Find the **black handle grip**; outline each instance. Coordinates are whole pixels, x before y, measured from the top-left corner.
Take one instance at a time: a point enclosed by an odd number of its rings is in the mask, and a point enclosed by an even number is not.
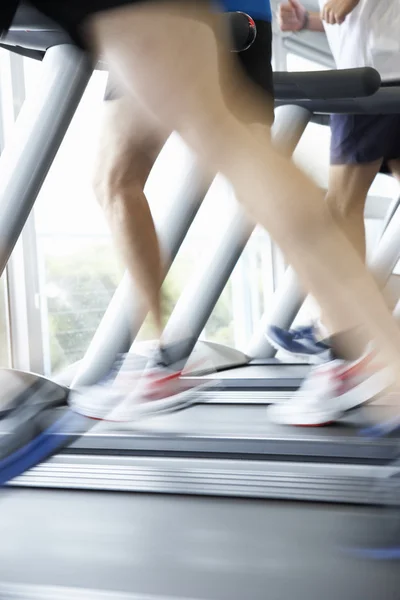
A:
[[[353,98],[370,96],[376,93],[381,85],[381,79],[379,73],[371,67],[353,69],[298,73],[284,72],[278,72],[274,73],[274,81],[275,97],[277,101],[319,99],[327,99],[331,100],[343,98]]]
[[[17,11],[13,22],[8,32],[1,40],[1,46],[21,55],[34,58],[41,58],[38,52],[42,53],[50,47],[66,43],[72,43],[70,37],[56,23],[44,16],[32,6],[21,3]]]
[[[18,53],[25,55],[27,50],[43,51],[52,46],[70,42],[68,35],[59,28],[59,26],[29,5],[21,3],[8,34],[0,41],[6,46],[11,47],[18,47]],[[250,47],[256,38],[256,26],[253,19],[245,13],[241,12],[228,12],[222,16],[227,19],[229,31],[231,35],[231,50],[234,52],[240,52],[244,51]]]
[[[37,31],[42,30],[49,30],[60,29],[55,23],[32,6],[23,2],[20,2],[11,27],[15,31],[19,30],[23,31],[32,29]]]

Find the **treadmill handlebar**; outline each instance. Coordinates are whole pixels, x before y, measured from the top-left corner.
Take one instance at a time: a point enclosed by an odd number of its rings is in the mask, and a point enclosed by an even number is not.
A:
[[[378,72],[371,67],[357,69],[304,72],[278,72],[274,73],[275,105],[295,104],[317,113],[348,112],[377,113],[386,111],[391,113],[399,111],[400,99],[400,86],[387,89],[381,86],[381,80]],[[63,32],[49,19],[40,14],[35,8],[21,3],[11,28],[0,45],[14,52],[34,58],[41,58],[49,47],[71,42],[67,34]],[[237,18],[243,15],[230,15],[228,19]]]
[[[34,8],[21,2],[16,13],[11,27],[5,36],[1,38],[1,47],[5,48],[17,54],[38,59],[43,58],[43,53],[48,49],[54,46],[63,44],[72,43],[68,34],[60,29],[52,20],[43,15]],[[33,54],[38,52],[42,54]]]
[[[371,96],[377,92],[381,85],[381,79],[379,73],[373,68],[368,67],[355,69],[320,71],[316,72],[274,72],[274,86],[276,102],[281,103],[290,100],[329,100],[366,97]]]
[[[52,31],[60,29],[52,20],[39,12],[33,7],[22,2],[19,6],[14,18],[12,25],[12,30],[17,31]]]
[[[11,27],[5,37],[0,41],[10,47],[10,51],[14,47],[18,47],[20,55],[24,47],[28,50],[44,51],[53,46],[65,43],[72,43],[70,37],[58,27],[56,23],[40,14],[37,10],[23,3],[17,12]],[[227,21],[229,30],[231,31],[232,52],[239,52],[247,50],[253,43],[257,34],[256,25],[252,18],[244,12],[233,11],[225,13],[224,17]]]
[[[302,107],[314,114],[330,115],[331,114],[368,114],[372,115],[383,114],[399,114],[400,110],[400,81],[398,85],[382,86],[373,96],[353,98],[323,99],[291,100],[283,99],[275,102],[275,106],[294,105]]]

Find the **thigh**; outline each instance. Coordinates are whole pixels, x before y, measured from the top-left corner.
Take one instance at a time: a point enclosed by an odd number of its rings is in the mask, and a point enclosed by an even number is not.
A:
[[[226,105],[242,121],[257,122],[265,111],[265,97],[255,85],[249,90],[250,84],[238,67],[238,62],[228,50],[228,33],[223,26],[224,21],[216,11],[211,9],[216,3],[212,0],[113,0],[32,0],[38,9],[64,27],[76,42],[95,55],[102,55],[114,71],[114,80],[121,83],[125,93],[136,95],[153,114],[159,116],[160,124],[168,123],[169,127],[187,135],[193,131],[192,116],[196,114],[207,121],[207,127],[211,130],[216,121],[226,114]]]
[[[267,123],[270,127],[274,118],[273,95],[272,49],[272,26],[270,22],[259,19],[256,19],[257,34],[254,43],[245,51],[235,54],[240,69],[246,77],[248,86],[255,86],[265,97],[265,102],[264,109],[257,122]],[[108,80],[105,95],[105,101],[112,100],[119,98],[123,93],[115,79],[110,76]]]
[[[249,93],[247,81],[238,69],[233,53],[228,52],[228,35],[218,14],[211,13],[206,2],[189,2],[145,2],[133,8],[95,15],[92,19],[89,31],[96,52],[103,55],[126,93],[137,96],[143,105],[158,119],[160,126],[167,124],[169,128],[184,134],[186,138],[196,135],[199,127],[204,131],[218,130],[219,121],[226,115],[226,105],[232,101],[238,109],[246,109]],[[221,86],[225,92],[222,97]]]
[[[55,21],[69,33],[75,43],[85,49],[88,49],[87,38],[85,29],[87,22],[91,19],[93,15],[119,9],[129,8],[135,5],[151,4],[155,5],[167,0],[30,0],[30,3],[43,13]],[[192,0],[196,3],[208,3],[208,0]]]

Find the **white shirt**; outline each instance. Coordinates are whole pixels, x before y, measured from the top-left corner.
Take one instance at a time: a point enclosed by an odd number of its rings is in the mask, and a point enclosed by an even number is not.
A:
[[[359,4],[346,18],[345,22],[341,25],[324,25],[329,45],[338,69],[354,68],[369,66],[375,68],[380,74],[383,81],[400,80],[400,0],[360,0]],[[319,0],[321,10],[327,0]]]

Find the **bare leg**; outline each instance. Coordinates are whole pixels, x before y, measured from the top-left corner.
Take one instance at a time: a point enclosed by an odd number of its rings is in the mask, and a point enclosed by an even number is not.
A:
[[[325,308],[333,327],[339,331],[363,324],[367,336],[376,341],[397,372],[400,361],[400,333],[394,329],[392,318],[376,285],[349,242],[333,221],[325,205],[322,192],[289,160],[275,152],[271,144],[257,142],[248,128],[238,122],[227,109],[230,102],[243,107],[243,113],[256,112],[260,99],[248,92],[248,83],[243,81],[224,47],[217,52],[216,33],[218,19],[195,4],[168,4],[164,2],[127,7],[95,16],[90,23],[94,46],[105,56],[114,72],[130,92],[137,95],[163,126],[177,130],[209,167],[226,175],[235,187],[238,198],[242,200],[251,216],[267,228],[286,254],[301,278],[305,286]],[[224,98],[221,93],[219,73],[223,73]]]
[[[106,102],[104,106],[104,121],[95,171],[94,186],[98,200],[104,211],[116,245],[120,249],[124,262],[150,310],[160,336],[162,329],[160,298],[160,291],[163,278],[163,271],[158,240],[150,210],[143,189],[154,163],[165,142],[165,138],[149,115],[130,97]]]
[[[394,160],[389,161],[389,167],[392,174],[400,184],[400,159],[396,159]]]
[[[328,189],[326,201],[331,214],[338,225],[364,262],[366,257],[366,244],[364,214],[366,200],[368,192],[380,168],[381,161],[366,164],[334,165],[330,167]],[[342,329],[336,330],[330,327],[329,318],[325,311],[325,307],[321,305],[321,321],[331,334],[339,333]]]
[[[335,220],[342,229],[362,259],[365,260],[366,252],[366,242],[365,233],[364,212],[367,195],[374,180],[379,171],[382,160],[371,163],[348,165],[334,165],[330,167],[327,201],[330,211]]]

